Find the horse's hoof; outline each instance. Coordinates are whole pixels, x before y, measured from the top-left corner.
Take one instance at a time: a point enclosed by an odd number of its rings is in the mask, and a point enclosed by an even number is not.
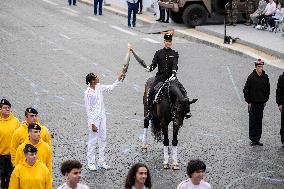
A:
[[[180,168],[178,164],[179,163],[174,163],[172,169],[175,170],[180,170]]]
[[[164,170],[165,169],[169,169],[170,168],[169,163],[164,162],[163,165]]]
[[[142,152],[148,153],[147,152],[148,146],[149,145],[143,144],[141,148]]]

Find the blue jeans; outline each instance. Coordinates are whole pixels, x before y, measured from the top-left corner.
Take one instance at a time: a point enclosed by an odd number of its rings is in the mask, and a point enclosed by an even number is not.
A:
[[[128,25],[130,28],[131,24],[130,22],[131,18],[131,14],[133,14],[133,18],[132,25],[134,28],[136,24],[136,19],[137,7],[137,3],[129,3],[128,1]]]
[[[99,3],[99,15],[102,15],[102,6],[103,0],[94,0],[94,13],[96,16],[97,13],[97,9]]]

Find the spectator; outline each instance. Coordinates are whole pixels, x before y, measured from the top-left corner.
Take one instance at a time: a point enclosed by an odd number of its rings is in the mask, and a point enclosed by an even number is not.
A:
[[[138,0],[137,5],[137,14],[142,14],[143,6],[143,0]]]
[[[260,29],[263,24],[265,28],[266,28],[268,24],[267,25],[267,20],[272,17],[275,13],[276,9],[276,4],[273,0],[269,0],[269,2],[266,7],[263,13],[264,14],[261,14],[258,18],[258,26],[255,28]]]
[[[169,23],[169,11],[170,13],[169,9],[167,9],[163,7],[162,7],[159,5],[160,16],[159,19],[155,20],[157,21],[167,23]],[[159,0],[161,1],[163,0]],[[166,21],[165,19],[166,17]]]
[[[284,11],[283,7],[282,9],[283,5],[280,1],[277,6],[277,8],[275,14],[275,15],[268,19],[269,30],[273,32],[275,28],[275,20],[282,20],[284,16]]]
[[[147,166],[141,163],[137,163],[131,167],[127,175],[125,183],[125,189],[150,189],[152,188],[150,171],[149,170]]]
[[[17,149],[25,140],[28,136],[28,125],[32,123],[37,123],[41,128],[41,134],[40,138],[45,142],[52,148],[51,143],[50,135],[48,129],[44,126],[40,124],[37,115],[38,117],[38,111],[35,109],[30,107],[26,109],[25,114],[26,119],[18,129],[14,132],[11,143],[11,159],[14,166],[15,162],[15,158]]]
[[[250,17],[252,21],[254,26],[258,25],[257,24],[257,20],[259,16],[263,14],[265,9],[267,5],[266,1],[264,0],[260,0],[258,6],[257,10],[255,12],[251,14],[250,13]]]
[[[94,0],[94,15],[97,15],[97,11],[99,10],[99,15],[102,15],[102,6],[103,0]],[[99,8],[98,6],[99,4]]]
[[[88,142],[88,147],[87,156],[88,166],[90,170],[96,170],[95,157],[95,146],[98,139],[99,147],[99,155],[98,166],[109,170],[110,166],[106,164],[105,159],[106,135],[106,119],[105,108],[103,98],[103,93],[106,92],[110,93],[116,86],[124,80],[125,75],[121,73],[116,81],[111,85],[100,85],[100,81],[98,76],[93,73],[89,73],[86,77],[86,83],[88,86],[85,92],[84,98],[85,104],[88,120],[89,135]]]
[[[198,159],[194,160],[190,160],[187,166],[187,174],[189,178],[188,179],[183,181],[178,185],[177,189],[211,189],[211,185],[207,182],[204,181],[203,178],[205,174],[206,166],[204,162]]]
[[[132,18],[132,26],[135,27],[136,27],[136,18],[137,8],[137,4],[138,0],[126,0],[126,1],[128,5],[128,27],[131,27],[131,16]]]
[[[40,161],[49,169],[50,174],[52,174],[52,150],[50,146],[40,138],[41,128],[38,124],[32,123],[28,125],[28,136],[25,141],[25,142],[21,144],[18,148],[16,152],[15,162],[15,166],[25,159],[24,153],[23,152],[24,147],[25,149],[26,144],[31,144],[37,148],[37,156]]]
[[[276,97],[276,102],[278,105],[279,110],[281,113],[281,127],[280,131],[281,141],[283,146],[282,146],[284,149],[284,111],[283,107],[284,103],[284,71],[283,74],[279,76],[278,83],[277,82]]]
[[[11,105],[9,101],[3,98],[0,102],[0,188],[4,189],[8,189],[10,177],[13,170],[13,166],[11,160],[10,150],[11,142],[11,137],[16,129],[20,127],[20,125],[19,120],[15,117],[11,111]]]
[[[47,167],[43,164],[37,159],[37,148],[30,144],[27,144],[24,149],[25,159],[25,161],[23,161],[15,167],[15,168],[11,176],[9,187],[9,189],[52,189],[52,177]]]
[[[79,161],[75,160],[67,160],[61,164],[61,168],[60,168],[62,175],[66,177],[66,181],[64,184],[57,188],[58,189],[89,189],[89,187],[81,183],[80,184],[81,176],[81,171],[82,165]]]

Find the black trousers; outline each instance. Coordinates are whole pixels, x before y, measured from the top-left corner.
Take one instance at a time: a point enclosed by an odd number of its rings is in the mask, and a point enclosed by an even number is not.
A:
[[[282,111],[281,114],[281,127],[280,131],[281,141],[284,146],[284,111]]]
[[[141,13],[143,9],[143,5],[142,0],[138,0],[137,5],[137,13],[140,12]]]
[[[68,0],[69,5],[71,6],[72,4],[72,0]],[[73,0],[73,5],[76,5],[76,0]]]
[[[260,140],[262,132],[262,121],[263,117],[264,103],[260,103],[258,104],[252,103],[249,112],[249,139],[254,142],[258,142]]]
[[[1,189],[8,189],[9,185],[10,177],[12,173],[13,169],[13,167],[11,161],[11,156],[9,155],[0,155],[0,169],[1,185]]]

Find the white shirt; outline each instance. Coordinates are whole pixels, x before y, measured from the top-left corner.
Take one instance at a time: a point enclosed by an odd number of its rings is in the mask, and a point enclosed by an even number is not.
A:
[[[181,182],[178,186],[177,189],[212,189],[210,184],[202,180],[199,185],[194,185],[192,182],[190,178],[186,180]]]
[[[275,13],[276,9],[276,3],[273,1],[272,3],[268,3],[264,11],[264,13],[269,14],[267,15],[271,15]]]
[[[76,189],[89,189],[89,187],[83,184],[79,183],[78,182]],[[68,183],[64,183],[64,184],[57,188],[58,189],[73,189],[71,188],[66,184]]]
[[[87,88],[85,92],[84,101],[85,99],[85,104],[88,120],[88,125],[90,128],[91,124],[96,124],[101,118],[105,117],[105,107],[103,97],[103,92],[111,93],[110,92],[120,83],[117,79],[112,85],[100,85],[99,83],[95,86],[95,90],[90,87]]]

